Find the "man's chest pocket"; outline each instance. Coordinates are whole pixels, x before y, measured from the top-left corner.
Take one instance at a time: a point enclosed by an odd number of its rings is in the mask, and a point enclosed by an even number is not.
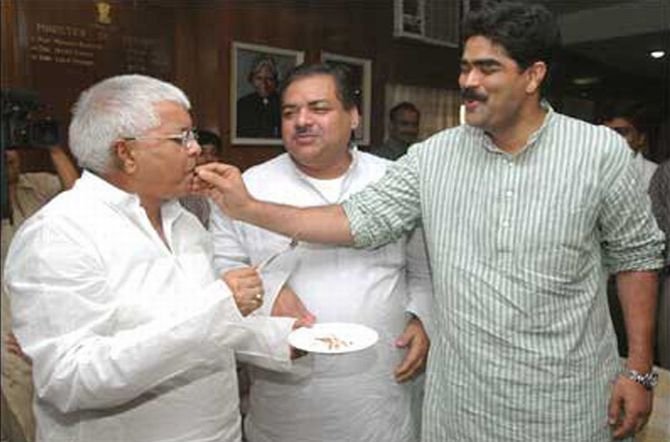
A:
[[[517,255],[527,268],[536,270],[541,273],[548,273],[557,276],[572,276],[577,273],[588,255],[591,247],[595,223],[593,211],[576,201],[569,200],[565,198],[541,209],[531,209],[523,216],[524,221],[514,237],[514,246]]]

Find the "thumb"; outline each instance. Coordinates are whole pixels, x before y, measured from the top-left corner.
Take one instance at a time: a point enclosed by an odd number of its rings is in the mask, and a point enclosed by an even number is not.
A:
[[[302,327],[311,327],[314,323],[316,318],[312,315],[307,315],[299,318],[294,322],[293,329],[296,329]]]
[[[411,338],[408,332],[406,331],[396,339],[395,343],[396,347],[401,348],[406,348],[409,344],[411,340]]]

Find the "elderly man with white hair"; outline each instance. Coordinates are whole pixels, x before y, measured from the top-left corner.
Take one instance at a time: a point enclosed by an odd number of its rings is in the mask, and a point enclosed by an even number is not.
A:
[[[270,369],[284,369],[290,365],[290,349],[286,339],[296,319],[246,316],[262,304],[263,285],[256,270],[248,267],[230,271],[219,279],[213,270],[211,249],[206,232],[195,217],[183,209],[176,199],[191,190],[194,166],[200,149],[193,132],[187,96],[173,85],[146,76],[128,75],[106,79],[83,93],[75,107],[70,128],[71,149],[84,171],[72,190],[62,193],[26,222],[11,244],[5,273],[12,306],[15,333],[24,351],[33,361],[38,441],[237,441],[241,439],[234,355]]]

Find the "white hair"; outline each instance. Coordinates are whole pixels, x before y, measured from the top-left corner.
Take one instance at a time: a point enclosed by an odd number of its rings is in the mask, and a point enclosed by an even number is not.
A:
[[[72,120],[69,127],[69,142],[71,151],[82,168],[101,173],[107,172],[112,165],[112,147],[115,141],[125,137],[135,137],[161,124],[154,107],[158,103],[164,101],[172,101],[183,106],[186,110],[190,110],[190,102],[184,93],[174,85],[151,77],[140,75],[121,75],[106,79],[92,86],[81,94],[72,111]]]

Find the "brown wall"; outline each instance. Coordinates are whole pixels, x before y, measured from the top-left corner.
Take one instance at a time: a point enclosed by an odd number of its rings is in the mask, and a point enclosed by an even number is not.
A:
[[[173,8],[160,7],[154,2],[132,2],[121,0],[107,0],[110,7],[108,13],[98,10],[96,2],[87,0],[2,0],[2,54],[3,89],[36,91],[43,108],[33,115],[37,118],[53,118],[60,122],[62,134],[66,135],[72,105],[82,90],[103,78],[122,73],[139,72],[170,80],[174,79],[175,14]],[[47,168],[50,163],[45,152],[23,150],[26,169]]]
[[[255,1],[233,0],[222,2],[200,2],[197,7],[182,7],[183,27],[196,28],[197,32],[178,32],[178,37],[193,40],[189,45],[197,54],[197,71],[190,70],[188,66],[193,61],[178,51],[177,60],[177,80],[189,93],[196,104],[196,113],[201,126],[218,128],[224,140],[225,160],[244,168],[270,158],[281,152],[281,148],[276,146],[235,146],[230,144],[230,82],[231,46],[233,41],[304,51],[306,62],[318,62],[321,51],[373,60],[372,73],[373,78],[371,139],[373,144],[382,141],[384,126],[384,85],[388,82],[396,82],[434,87],[455,87],[458,66],[457,49],[392,39],[393,18],[392,13],[392,0],[380,1]]]
[[[197,126],[213,129],[222,135],[225,148],[225,160],[244,168],[270,158],[282,151],[279,146],[230,146],[230,50],[233,41],[305,51],[305,61],[318,61],[320,52],[326,51],[348,56],[371,59],[373,76],[371,138],[373,144],[382,141],[384,126],[384,85],[388,82],[450,88],[456,87],[458,50],[392,38],[392,0],[359,1],[349,0],[285,0],[265,1],[243,0],[106,0],[111,5],[110,24],[100,23],[95,0],[2,0],[3,55],[2,60],[3,87],[18,87],[36,90],[55,117],[67,123],[70,106],[80,91],[101,78],[137,70],[172,81],[184,89],[192,100]],[[40,53],[34,38],[50,36],[47,31],[59,32],[68,45],[81,40],[86,49],[78,63],[34,60]],[[53,40],[48,48],[53,52],[56,48]],[[42,25],[61,25],[51,30]]]

